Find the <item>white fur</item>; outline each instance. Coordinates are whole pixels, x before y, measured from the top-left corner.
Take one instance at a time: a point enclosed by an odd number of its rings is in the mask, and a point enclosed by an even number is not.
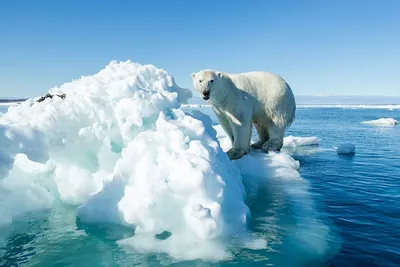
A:
[[[237,159],[248,153],[250,146],[250,142],[252,125],[256,127],[259,137],[259,141],[251,146],[255,148],[260,148],[266,152],[270,150],[280,150],[283,144],[284,133],[287,128],[294,121],[296,108],[295,99],[290,86],[280,77],[274,74],[266,72],[252,72],[236,74],[231,74],[220,72],[213,70],[204,70],[192,74],[194,88],[202,95],[204,99],[209,101],[222,126],[232,141],[232,149],[226,153],[232,159]]]

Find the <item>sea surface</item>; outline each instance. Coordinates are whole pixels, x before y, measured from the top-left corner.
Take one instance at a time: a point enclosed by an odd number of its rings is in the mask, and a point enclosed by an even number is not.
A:
[[[311,195],[315,204],[315,210],[337,238],[329,240],[331,246],[336,247],[337,251],[324,260],[304,266],[400,266],[400,125],[389,127],[379,127],[360,124],[361,122],[385,117],[400,119],[400,110],[385,108],[321,108],[310,107],[298,109],[295,123],[290,128],[285,135],[304,136],[316,136],[321,139],[319,147],[295,151],[291,155],[300,162],[299,172],[303,178],[309,182]],[[162,254],[143,254],[118,246],[116,241],[132,235],[132,230],[110,225],[84,226],[76,219],[74,207],[59,203],[55,209],[27,214],[17,220],[4,232],[3,242],[0,235],[0,266],[160,266],[172,264],[174,266],[224,266],[228,265],[245,266],[296,266],[292,263],[290,250],[284,250],[288,246],[284,240],[269,251],[237,250],[233,260],[211,264],[200,261],[178,262]],[[275,192],[272,184],[267,184],[262,198],[249,200],[253,223],[262,218],[272,207],[281,212],[290,210],[288,201],[276,201]],[[355,156],[338,156],[333,147],[346,142],[354,143],[356,150]],[[211,110],[205,107],[200,109],[213,118],[217,122]],[[282,225],[274,230],[279,233],[280,229],[291,226]],[[6,112],[6,107],[0,106],[0,112]],[[272,229],[258,230],[267,231]]]

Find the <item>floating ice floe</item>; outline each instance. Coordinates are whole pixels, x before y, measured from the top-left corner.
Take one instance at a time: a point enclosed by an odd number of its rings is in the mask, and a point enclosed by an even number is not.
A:
[[[334,147],[337,153],[337,154],[342,155],[354,155],[355,153],[355,145],[351,143],[343,143],[336,147]]]
[[[365,121],[361,122],[362,124],[378,126],[393,126],[398,124],[398,121],[392,118],[382,118],[375,120]]]
[[[302,137],[288,136],[284,138],[283,147],[290,148],[302,147],[307,146],[318,146],[320,142],[320,139],[314,136],[310,137]]]

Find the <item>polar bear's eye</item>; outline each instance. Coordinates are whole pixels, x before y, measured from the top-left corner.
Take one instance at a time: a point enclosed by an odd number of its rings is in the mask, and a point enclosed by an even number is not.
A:
[[[203,80],[199,80],[200,84]]]
[[[210,83],[213,83],[215,81],[212,79],[211,78]]]

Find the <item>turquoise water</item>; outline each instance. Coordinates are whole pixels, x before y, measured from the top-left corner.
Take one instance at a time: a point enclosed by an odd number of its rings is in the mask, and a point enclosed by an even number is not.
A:
[[[400,110],[374,109],[300,108],[297,113],[297,120],[288,131],[286,135],[303,136],[318,136],[321,140],[320,148],[310,148],[294,151],[292,156],[300,162],[300,175],[309,182],[311,197],[315,206],[312,210],[329,230],[331,237],[320,236],[320,228],[310,233],[315,242],[321,242],[326,249],[322,251],[322,255],[307,255],[309,244],[292,244],[293,240],[288,237],[302,227],[308,226],[296,223],[296,205],[306,200],[289,198],[273,180],[265,182],[256,195],[249,194],[248,203],[252,212],[249,228],[261,236],[267,236],[271,242],[268,250],[231,249],[235,258],[228,261],[210,264],[201,261],[179,262],[164,254],[143,254],[118,245],[117,241],[134,234],[131,229],[113,225],[84,225],[75,218],[75,207],[57,202],[51,210],[26,214],[5,229],[0,229],[0,266],[158,266],[162,265],[185,266],[222,266],[234,264],[244,266],[399,266],[400,262],[400,126],[390,127],[379,127],[363,125],[359,122],[384,117],[400,118]],[[344,142],[350,142],[356,145],[356,156],[338,156],[331,147]],[[210,110],[203,109],[204,112],[215,118]],[[279,221],[269,220],[278,217]],[[0,106],[0,112],[6,110]],[[304,254],[300,248],[304,247]]]

